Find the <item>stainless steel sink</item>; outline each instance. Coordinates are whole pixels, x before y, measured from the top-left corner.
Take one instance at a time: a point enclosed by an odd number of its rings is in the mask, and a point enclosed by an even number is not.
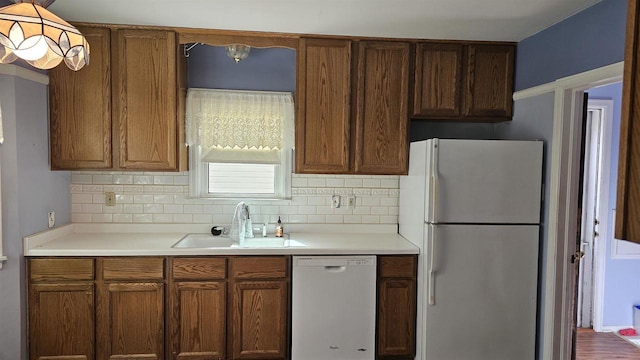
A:
[[[267,237],[263,237],[247,238],[242,246],[235,242],[230,238],[226,236],[214,236],[210,234],[202,233],[191,233],[186,235],[171,247],[174,248],[253,248],[274,248],[297,247],[303,247],[307,245],[289,238],[289,234],[285,234],[285,237],[277,237],[273,236]]]

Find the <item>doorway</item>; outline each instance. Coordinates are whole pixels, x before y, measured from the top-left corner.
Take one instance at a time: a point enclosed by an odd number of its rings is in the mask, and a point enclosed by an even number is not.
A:
[[[606,239],[611,237],[609,225],[612,221],[610,207],[613,201],[610,197],[610,183],[616,181],[611,168],[611,152],[613,147],[617,148],[618,144],[612,144],[612,129],[615,121],[619,121],[619,115],[614,119],[614,100],[601,98],[619,98],[620,83],[587,90],[589,96],[585,118],[585,133],[583,138],[585,153],[583,164],[583,172],[584,180],[582,192],[582,211],[579,250],[584,256],[580,262],[578,271],[577,312],[576,324],[578,328],[592,328],[597,332],[603,331],[604,278],[606,250]]]

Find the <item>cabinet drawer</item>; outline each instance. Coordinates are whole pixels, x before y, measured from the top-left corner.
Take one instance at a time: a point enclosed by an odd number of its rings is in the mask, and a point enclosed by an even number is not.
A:
[[[94,259],[29,259],[30,280],[34,282],[51,281],[90,281],[94,279]]]
[[[234,279],[267,279],[286,278],[288,274],[288,270],[289,258],[284,256],[280,257],[268,257],[257,256],[253,257],[240,257],[232,259],[231,274]]]
[[[416,264],[417,262],[415,256],[379,256],[378,261],[379,271],[380,277],[391,278],[412,278],[416,277]]]
[[[172,278],[178,280],[194,280],[217,279],[222,279],[226,278],[226,258],[174,258],[172,261]]]
[[[103,280],[128,280],[132,281],[141,280],[164,280],[164,258],[107,258],[102,260],[102,268]]]

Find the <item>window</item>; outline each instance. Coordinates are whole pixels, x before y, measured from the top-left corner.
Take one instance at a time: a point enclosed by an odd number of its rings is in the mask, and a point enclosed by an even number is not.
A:
[[[209,89],[188,89],[186,111],[187,134],[190,156],[190,196],[195,197],[276,199],[290,198],[291,166],[291,153],[293,145],[293,118],[294,110],[292,93],[240,91]]]

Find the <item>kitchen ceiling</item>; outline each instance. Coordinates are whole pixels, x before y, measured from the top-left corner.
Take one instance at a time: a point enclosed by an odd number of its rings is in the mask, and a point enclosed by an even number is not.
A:
[[[59,0],[48,8],[67,21],[221,29],[318,34],[414,38],[519,41],[540,31],[600,1],[594,0],[269,0]]]

